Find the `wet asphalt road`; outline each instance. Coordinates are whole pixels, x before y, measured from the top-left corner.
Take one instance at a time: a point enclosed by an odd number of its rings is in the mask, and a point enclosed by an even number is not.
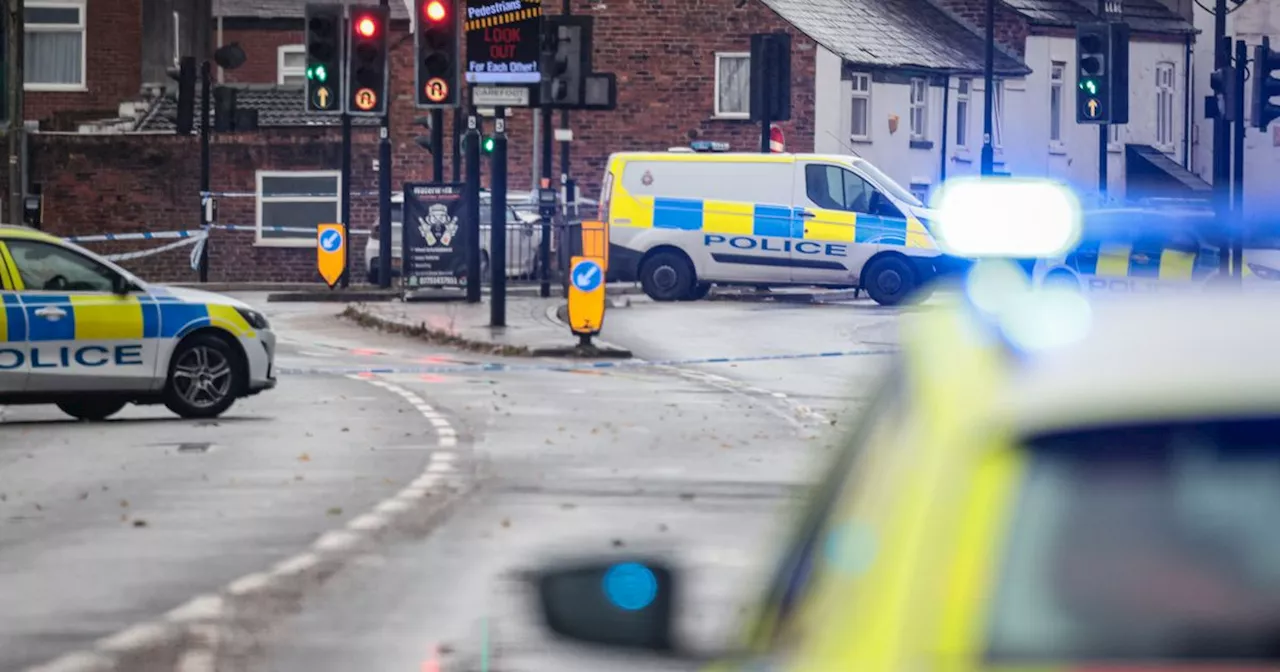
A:
[[[839,435],[827,422],[857,408],[886,357],[870,356],[685,367],[720,379],[649,368],[585,372],[534,371],[481,374],[390,374],[380,377],[431,402],[459,432],[457,452],[477,478],[476,491],[431,534],[374,549],[309,596],[300,613],[277,626],[248,667],[267,670],[440,669],[565,669],[626,669],[620,662],[549,642],[532,621],[526,594],[509,575],[549,553],[669,552],[688,573],[691,626],[710,641],[720,640],[771,565],[781,527]],[[402,400],[362,381],[336,376],[287,376],[276,391],[241,403],[226,419],[202,424],[171,419],[162,409],[131,409],[119,420],[100,427],[62,422],[55,408],[8,408],[0,431],[0,594],[18,598],[0,616],[0,669],[15,669],[85,644],[278,561],[385,497],[422,470],[435,436]],[[849,306],[770,306],[707,303],[643,305],[611,311],[605,337],[647,359],[734,357],[878,347],[893,340],[893,315]],[[483,358],[363,330],[333,319],[333,305],[265,304],[283,342],[278,366],[314,369],[478,362]]]

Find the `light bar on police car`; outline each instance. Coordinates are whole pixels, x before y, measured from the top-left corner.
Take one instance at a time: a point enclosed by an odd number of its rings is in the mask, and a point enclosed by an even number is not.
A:
[[[1074,193],[1064,185],[1052,181],[1003,177],[955,178],[943,184],[937,197],[934,230],[942,247],[951,254],[962,257],[995,257],[1032,258],[1052,256],[1066,252],[1078,243],[1081,233],[1081,206]]]

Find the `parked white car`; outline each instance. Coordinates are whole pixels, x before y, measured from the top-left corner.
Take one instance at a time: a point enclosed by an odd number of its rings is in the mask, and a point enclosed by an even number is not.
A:
[[[541,229],[537,212],[519,211],[509,202],[507,221],[507,277],[533,276],[537,270],[538,250],[541,240]],[[403,245],[402,241],[403,193],[395,193],[392,197],[392,276],[397,277],[401,274]],[[488,194],[482,192],[480,209],[481,223],[481,276],[487,276],[489,264],[489,246],[491,213]],[[380,249],[380,224],[375,222],[365,247],[365,264],[369,283],[378,284],[378,260]]]

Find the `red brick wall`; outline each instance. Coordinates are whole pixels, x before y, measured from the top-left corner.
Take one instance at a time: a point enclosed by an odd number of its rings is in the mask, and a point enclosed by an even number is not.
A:
[[[1025,41],[1030,31],[1029,23],[1019,14],[1001,2],[996,2],[995,33],[997,41],[1021,55],[1025,55]],[[985,30],[985,18],[986,0],[937,0],[937,4],[955,15],[969,26],[980,30]]]
[[[276,84],[278,80],[278,50],[279,46],[303,44],[303,30],[282,30],[228,29],[223,32],[223,45],[238,42],[245,51],[246,61],[239,69],[223,71],[224,83],[249,83]]]
[[[119,102],[136,98],[140,92],[141,82],[142,37],[141,0],[94,0],[86,5],[86,59],[85,80],[87,90],[82,92],[58,92],[26,91],[25,96],[25,119],[42,121],[44,128],[51,130],[74,130],[76,123],[83,120],[116,116]]]

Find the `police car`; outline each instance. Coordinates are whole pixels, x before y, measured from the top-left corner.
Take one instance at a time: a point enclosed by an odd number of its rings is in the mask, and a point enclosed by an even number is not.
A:
[[[706,151],[630,152],[611,155],[603,182],[600,212],[609,227],[611,275],[623,280],[638,279],[647,295],[658,301],[695,300],[706,296],[712,284],[791,285],[863,288],[880,305],[900,304],[937,275],[963,267],[965,262],[942,255],[928,227],[931,211],[913,195],[864,159],[842,155],[728,153],[713,145]]]
[[[265,317],[239,301],[203,291],[148,284],[101,257],[51,236],[24,227],[0,226],[0,404],[56,404],[71,417],[101,421],[128,405],[161,403],[183,418],[211,418],[224,413],[238,398],[256,394],[276,386],[273,368],[276,340]]]
[[[857,424],[789,535],[780,562],[736,641],[720,649],[697,649],[676,628],[708,614],[665,554],[623,554],[559,561],[530,573],[543,622],[562,637],[695,663],[717,672],[771,670],[780,672],[1041,669],[1172,669],[1219,661],[1273,668],[1278,660],[1274,628],[1280,620],[1280,531],[1280,361],[1274,355],[1280,303],[1270,294],[1201,292],[1184,295],[1111,295],[1090,301],[1076,291],[1036,290],[1017,266],[984,259],[973,269],[957,294],[943,295],[936,308],[904,316],[899,354]],[[1058,236],[1056,252],[1075,243]]]

